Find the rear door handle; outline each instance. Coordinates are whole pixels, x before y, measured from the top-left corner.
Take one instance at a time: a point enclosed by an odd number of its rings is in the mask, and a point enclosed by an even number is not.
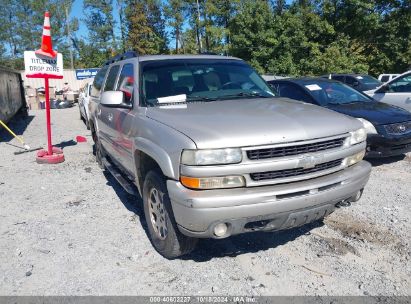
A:
[[[97,116],[100,116],[101,114],[101,109],[98,109],[97,114]]]

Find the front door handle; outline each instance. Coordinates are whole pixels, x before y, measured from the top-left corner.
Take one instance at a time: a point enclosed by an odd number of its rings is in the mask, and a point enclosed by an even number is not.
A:
[[[100,116],[101,114],[101,109],[98,109],[97,112],[97,116]]]
[[[109,113],[108,116],[107,115],[109,121],[111,122],[113,119],[113,114],[111,113]]]

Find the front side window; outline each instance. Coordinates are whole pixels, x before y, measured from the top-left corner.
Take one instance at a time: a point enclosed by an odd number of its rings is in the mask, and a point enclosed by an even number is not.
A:
[[[116,81],[119,69],[119,65],[112,66],[108,74],[105,84],[104,91],[110,91],[114,90],[115,82]]]
[[[129,63],[128,64],[124,64],[120,74],[116,90],[118,91],[122,91],[124,93],[125,103],[131,103],[132,101],[133,92],[134,86],[134,73],[133,64]]]
[[[359,80],[359,79],[352,77],[347,76],[345,82],[347,84],[351,86],[355,84],[357,84],[358,85],[360,81]]]
[[[158,104],[157,98],[170,97],[184,94],[186,97],[186,102],[223,100],[256,97],[271,97],[275,96],[261,77],[249,66],[241,61],[234,60],[188,59],[184,60],[178,59],[176,60],[149,61],[141,63],[141,70],[142,96],[146,105],[150,106]]]
[[[310,98],[303,90],[296,86],[291,84],[287,84],[283,83],[285,84],[279,84],[279,95],[283,97],[285,97],[296,100],[307,102],[309,103],[312,102]]]
[[[389,88],[388,92],[403,92],[407,93],[411,92],[411,74],[407,74],[409,75],[405,75],[397,79],[389,84]]]
[[[389,81],[390,76],[386,75],[381,77],[381,82],[385,82]]]
[[[96,75],[93,82],[91,91],[91,95],[95,97],[99,97],[103,82],[105,78],[108,67],[106,66],[102,68]]]

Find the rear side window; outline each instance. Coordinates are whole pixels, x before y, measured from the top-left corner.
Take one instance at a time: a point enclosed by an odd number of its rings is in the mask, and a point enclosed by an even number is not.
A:
[[[119,70],[119,65],[112,66],[108,74],[105,84],[104,91],[112,91],[114,90],[115,82],[116,81]]]
[[[95,77],[92,85],[91,94],[94,97],[99,97],[102,86],[108,67],[104,67],[99,71]]]
[[[345,82],[345,77],[343,76],[337,75],[333,75],[332,78],[333,79],[338,81]]]
[[[119,78],[117,87],[116,91],[122,91],[124,94],[124,99],[125,103],[131,103],[132,101],[133,92],[134,88],[134,71],[133,64],[129,63],[124,65],[121,71]]]

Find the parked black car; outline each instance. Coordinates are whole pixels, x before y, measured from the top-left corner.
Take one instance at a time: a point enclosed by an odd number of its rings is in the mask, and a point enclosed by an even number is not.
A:
[[[320,77],[325,78],[336,80],[344,83],[360,91],[366,91],[375,89],[383,84],[382,83],[382,82],[375,78],[369,75],[363,74],[327,74],[329,75],[324,75]]]
[[[331,80],[320,78],[299,78],[295,79],[287,79],[268,81],[276,95],[314,104],[357,118],[362,121],[368,133],[367,146],[367,157],[384,157],[404,154],[411,151],[411,113],[401,108],[380,102],[374,100],[368,96],[338,81]]]

